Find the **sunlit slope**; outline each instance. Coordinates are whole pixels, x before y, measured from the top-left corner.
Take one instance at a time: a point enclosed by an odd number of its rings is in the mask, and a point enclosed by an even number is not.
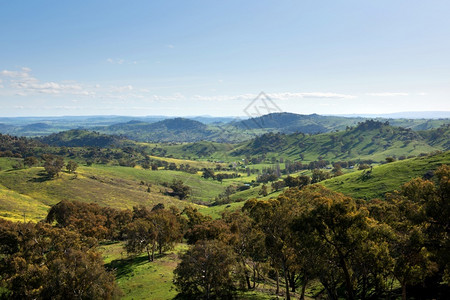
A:
[[[218,183],[204,180],[197,175],[191,175],[186,173],[171,171],[153,171],[122,167],[92,166],[94,167],[81,167],[77,170],[77,174],[60,173],[59,177],[49,180],[45,176],[44,169],[39,167],[16,170],[11,169],[0,171],[0,217],[22,221],[24,212],[27,220],[39,220],[45,217],[47,211],[50,206],[62,200],[72,200],[97,203],[101,205],[121,209],[130,209],[134,206],[139,205],[152,206],[162,202],[167,207],[172,205],[181,208],[187,205],[195,205],[188,201],[181,201],[176,198],[165,195],[165,188],[161,183],[170,182],[174,179],[180,179],[193,189],[193,198],[202,201],[211,201],[217,195],[223,191],[224,187]],[[150,192],[148,192],[148,184],[150,184]]]
[[[399,189],[401,185],[416,177],[423,177],[429,171],[433,171],[443,164],[450,164],[450,150],[441,154],[430,156],[426,156],[398,161],[374,167],[370,175],[363,176],[363,173],[369,171],[358,171],[337,177],[322,182],[320,183],[331,189],[356,198],[360,198],[369,199],[379,197],[383,197],[386,192],[390,192],[394,190]]]
[[[381,161],[390,156],[414,156],[424,153],[429,153],[436,150],[449,150],[450,131],[447,126],[422,132],[417,132],[399,127],[395,127],[376,121],[367,121],[354,128],[350,128],[344,131],[314,135],[308,135],[299,133],[290,135],[276,134],[266,134],[239,146],[231,153],[237,156],[256,155],[262,155],[280,157],[305,161],[311,161],[320,159],[333,160],[342,160],[357,159]]]

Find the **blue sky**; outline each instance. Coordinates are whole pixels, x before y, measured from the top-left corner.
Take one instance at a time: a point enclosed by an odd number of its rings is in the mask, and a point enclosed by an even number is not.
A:
[[[265,92],[282,111],[310,114],[390,113],[404,111],[450,111],[450,1],[365,1],[361,0],[323,1],[91,1],[0,1],[0,116],[117,115],[194,115],[235,116],[244,115],[244,110],[261,91]]]

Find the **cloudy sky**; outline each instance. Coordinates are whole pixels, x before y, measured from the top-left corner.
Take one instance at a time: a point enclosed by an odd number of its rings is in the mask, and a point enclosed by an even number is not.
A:
[[[23,1],[0,1],[0,116],[119,115],[190,115],[239,116],[259,93],[263,92],[283,111],[299,113],[340,114],[367,113],[387,113],[407,111],[450,111],[450,1],[383,0],[371,1],[358,0],[228,1],[111,1],[34,1]]]

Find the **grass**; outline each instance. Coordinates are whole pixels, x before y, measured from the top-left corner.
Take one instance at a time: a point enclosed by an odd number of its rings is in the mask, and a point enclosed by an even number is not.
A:
[[[0,186],[0,217],[8,220],[15,221],[28,221],[30,220],[35,221],[43,219],[46,215],[49,207],[41,202],[29,196],[20,194],[14,191],[8,189],[1,185]]]
[[[134,168],[114,166],[95,165],[95,167],[87,167],[80,169],[85,172],[112,177],[118,177],[125,179],[154,184],[156,185],[160,185],[165,182],[171,183],[174,179],[183,181],[185,185],[188,185],[192,191],[191,200],[198,200],[206,202],[212,202],[216,196],[224,191],[227,186],[216,181],[202,179],[200,174],[191,174],[179,171],[163,170],[153,171]]]
[[[374,167],[370,178],[363,180],[362,175],[363,171],[357,171],[327,180],[320,183],[335,191],[341,192],[355,198],[370,199],[383,197],[386,193],[400,188],[401,185],[416,177],[421,177],[429,170],[434,170],[443,164],[450,164],[450,150],[441,154],[430,156],[426,156],[399,161]]]
[[[134,206],[141,205],[151,207],[161,202],[167,207],[173,205],[181,209],[188,205],[199,206],[186,201],[181,201],[174,197],[167,196],[163,193],[165,188],[156,183],[163,179],[168,180],[179,177],[186,179],[189,174],[172,171],[147,171],[124,167],[82,167],[77,170],[77,174],[71,174],[63,172],[56,178],[48,180],[42,167],[37,167],[25,169],[0,171],[0,217],[15,220],[22,220],[25,212],[27,220],[38,221],[44,218],[51,205],[63,200],[74,200],[84,202],[90,202],[119,209],[130,209]],[[198,177],[192,179],[190,184],[202,199],[208,199],[213,197],[225,188],[218,183],[205,184],[205,189],[201,188],[203,180]],[[152,183],[151,192],[147,193],[147,185],[141,185],[141,181]]]
[[[123,299],[153,299],[157,300],[172,299],[178,294],[173,283],[173,271],[179,262],[178,253],[187,249],[187,244],[180,244],[172,251],[168,252],[162,256],[157,256],[153,262],[149,262],[145,254],[134,257],[128,257],[123,247],[123,243],[114,243],[112,244],[100,246],[99,250],[103,255],[106,267],[115,272],[118,285],[124,294]]]
[[[175,163],[178,167],[182,164],[186,165],[187,164],[193,167],[201,169],[202,168],[214,168],[218,165],[220,165],[224,166],[224,164],[220,164],[206,161],[202,161],[192,160],[183,159],[171,158],[154,156],[150,155],[150,158],[157,160],[169,162],[167,163]]]

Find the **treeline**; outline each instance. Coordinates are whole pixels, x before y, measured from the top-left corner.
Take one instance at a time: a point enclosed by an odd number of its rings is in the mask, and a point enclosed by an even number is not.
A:
[[[303,300],[309,283],[319,282],[323,288],[314,296],[332,299],[372,299],[400,297],[407,299],[409,293],[417,297],[443,299],[449,294],[450,270],[450,167],[442,166],[436,171],[432,181],[417,178],[402,186],[401,190],[387,195],[384,200],[374,199],[367,202],[354,200],[339,193],[333,192],[319,185],[306,185],[302,188],[291,188],[275,199],[260,201],[255,199],[247,201],[241,212],[227,213],[219,220],[205,220],[193,226],[188,235],[188,241],[192,246],[183,256],[181,262],[176,269],[174,281],[180,292],[189,298],[220,299],[231,298],[236,289],[254,289],[262,282],[273,280],[276,284],[276,294],[282,294],[289,300],[295,291]]]

